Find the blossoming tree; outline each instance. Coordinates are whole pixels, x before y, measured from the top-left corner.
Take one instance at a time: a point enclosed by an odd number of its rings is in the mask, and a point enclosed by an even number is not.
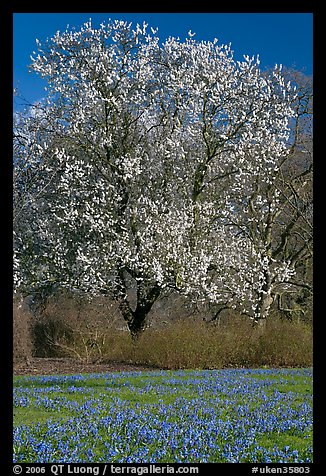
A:
[[[94,29],[90,21],[79,30],[68,30],[38,44],[38,51],[32,59],[32,69],[48,80],[47,99],[33,108],[35,114],[20,119],[15,128],[15,200],[17,211],[15,225],[15,289],[26,294],[54,283],[91,294],[103,293],[112,295],[116,299],[133,337],[143,331],[150,308],[163,292],[174,289],[196,300],[226,304],[250,315],[256,321],[267,318],[273,287],[289,280],[295,271],[289,260],[275,260],[257,229],[268,228],[268,209],[278,206],[277,192],[272,198],[258,192],[272,186],[283,158],[288,154],[289,122],[294,113],[291,107],[293,92],[289,83],[285,83],[279,66],[268,75],[260,71],[258,58],[244,57],[243,61],[236,61],[230,46],[212,42],[196,42],[191,35],[184,42],[171,37],[161,44],[155,29],[148,33],[146,24],[136,26],[115,20]],[[136,289],[137,301],[133,307],[127,291],[131,284]]]

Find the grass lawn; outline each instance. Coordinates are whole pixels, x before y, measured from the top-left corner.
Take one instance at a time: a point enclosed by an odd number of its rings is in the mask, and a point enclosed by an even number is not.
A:
[[[89,462],[152,463],[225,462],[264,462],[301,463],[312,462],[312,369],[233,369],[228,370],[132,372],[81,375],[14,378],[14,462],[39,462],[68,463]]]

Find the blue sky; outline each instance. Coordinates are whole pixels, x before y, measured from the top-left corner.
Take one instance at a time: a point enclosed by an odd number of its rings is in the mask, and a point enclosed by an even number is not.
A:
[[[189,30],[196,33],[194,38],[198,40],[212,40],[217,37],[221,44],[230,43],[237,59],[242,59],[243,54],[254,55],[259,54],[262,68],[273,67],[276,63],[302,70],[307,74],[312,74],[313,24],[313,13],[125,13],[111,13],[15,13],[13,20],[14,31],[13,58],[14,69],[13,74],[14,86],[19,88],[20,93],[30,102],[34,102],[44,96],[44,90],[45,82],[33,74],[28,72],[28,66],[30,62],[30,56],[36,48],[36,38],[41,41],[55,34],[57,30],[64,31],[68,25],[78,27],[91,18],[95,26],[109,19],[121,19],[131,21],[135,24],[145,21],[152,27],[159,27],[158,35],[162,41],[169,36],[179,37],[184,40]],[[19,109],[19,101],[15,100],[15,108]]]

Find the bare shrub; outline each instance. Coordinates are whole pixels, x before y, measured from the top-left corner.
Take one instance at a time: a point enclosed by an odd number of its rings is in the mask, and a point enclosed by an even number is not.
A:
[[[115,351],[111,359],[116,359],[120,354],[125,361],[141,364],[145,364],[167,369],[193,368],[204,369],[209,369],[231,367],[249,367],[274,366],[299,367],[312,365],[312,331],[310,327],[302,323],[294,323],[277,320],[269,322],[263,334],[253,327],[250,321],[245,318],[234,317],[234,319],[222,322],[218,325],[208,325],[200,321],[181,320],[167,326],[163,329],[148,329],[141,337],[135,347],[125,336],[119,335],[115,337]]]
[[[24,302],[17,299],[14,301],[13,310],[13,360],[14,364],[21,361],[29,361],[29,359],[32,355],[32,351],[31,328],[32,316]]]
[[[310,325],[304,322],[294,322],[275,319],[271,319],[267,324],[265,332],[256,339],[256,361],[262,363],[259,365],[290,367],[295,366],[299,367],[310,366],[312,365],[313,358],[312,329]]]
[[[76,357],[87,362],[95,362],[104,358],[106,350],[114,347],[113,331],[124,326],[124,322],[120,315],[114,302],[105,297],[91,299],[61,292],[55,294],[49,298],[41,313],[36,317],[33,327],[33,340],[36,357]]]
[[[167,369],[193,368],[204,369],[235,367],[285,366],[290,367],[312,365],[312,327],[301,321],[290,321],[279,318],[276,314],[268,320],[264,333],[252,326],[252,321],[229,310],[220,314],[217,320],[211,321],[204,311],[194,307],[190,308],[185,299],[174,300],[173,296],[159,302],[153,309],[149,322],[149,326],[135,345],[131,339],[125,323],[115,302],[106,297],[90,299],[61,293],[52,296],[42,314],[35,319],[33,325],[34,355],[45,357],[74,357],[90,363],[115,361],[137,364],[149,365]]]

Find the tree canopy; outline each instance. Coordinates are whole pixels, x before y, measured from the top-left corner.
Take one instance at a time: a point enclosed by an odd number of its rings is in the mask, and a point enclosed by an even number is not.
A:
[[[258,57],[244,57],[243,61],[235,61],[230,45],[220,45],[217,40],[197,42],[190,36],[184,41],[171,37],[161,44],[154,28],[149,34],[146,24],[136,26],[120,21],[113,21],[94,29],[90,21],[78,30],[68,30],[38,44],[38,51],[33,55],[31,69],[48,80],[47,98],[26,114],[16,117],[14,145],[15,171],[15,219],[14,240],[15,290],[26,294],[55,285],[92,294],[110,294],[116,299],[133,335],[144,328],[146,317],[156,299],[170,288],[199,301],[206,301],[235,308],[257,320],[266,317],[273,299],[273,290],[287,287],[296,274],[296,263],[286,253],[277,252],[271,234],[284,203],[278,182],[283,164],[291,154],[291,122],[298,116],[295,107],[296,94],[290,81],[285,81],[281,66],[277,66],[267,74],[260,70]],[[128,295],[129,285],[135,286],[137,297],[136,307],[131,305]]]

